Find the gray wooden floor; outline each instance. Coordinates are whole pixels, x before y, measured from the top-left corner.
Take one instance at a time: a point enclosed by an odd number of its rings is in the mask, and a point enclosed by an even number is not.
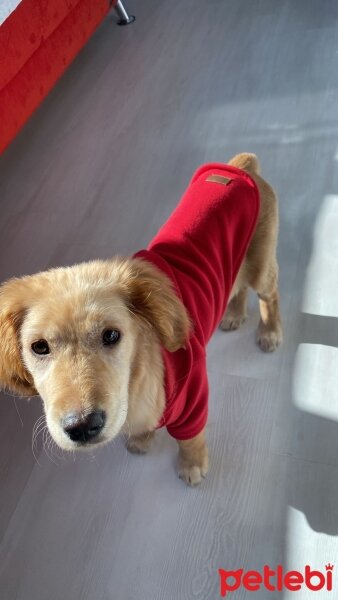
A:
[[[229,334],[217,332],[208,349],[211,396],[208,435],[211,457],[211,473],[199,489],[187,489],[174,473],[175,443],[161,430],[149,457],[129,456],[120,440],[92,456],[58,457],[43,450],[40,438],[37,461],[31,451],[32,426],[41,413],[39,400],[27,402],[2,395],[0,406],[0,600],[205,600],[219,597],[218,567],[261,569],[265,563],[301,570],[306,563],[321,570],[338,559],[338,281],[337,277],[338,183],[338,4],[333,0],[183,0],[128,0],[128,6],[137,19],[128,29],[114,26],[114,15],[108,18],[0,161],[1,238],[0,279],[33,272],[55,265],[131,252],[143,247],[175,206],[196,167],[206,161],[225,160],[238,151],[255,151],[260,157],[264,173],[279,191],[281,219],[279,254],[285,344],[275,355],[265,356],[253,344],[259,308],[252,297],[249,319],[241,331]],[[237,591],[235,599],[287,597],[291,594]],[[309,593],[299,592],[296,599],[310,598]],[[315,598],[328,597],[321,591]]]

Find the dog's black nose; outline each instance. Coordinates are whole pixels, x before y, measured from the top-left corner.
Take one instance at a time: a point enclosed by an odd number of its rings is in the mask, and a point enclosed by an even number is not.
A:
[[[71,440],[75,442],[86,442],[98,436],[104,426],[106,418],[104,411],[96,411],[86,415],[82,415],[78,413],[72,413],[68,415],[63,419],[62,424],[64,430]]]

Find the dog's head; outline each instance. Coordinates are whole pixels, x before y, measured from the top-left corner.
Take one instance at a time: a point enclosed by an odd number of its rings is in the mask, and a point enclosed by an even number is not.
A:
[[[67,450],[88,446],[110,440],[120,432],[127,418],[129,391],[133,373],[133,364],[146,344],[155,340],[171,352],[183,347],[189,334],[189,318],[183,305],[174,292],[168,278],[152,265],[139,259],[116,259],[112,261],[97,261],[49,271],[20,279],[12,279],[0,287],[0,385],[20,395],[31,396],[39,393],[43,401],[49,430],[59,446]]]

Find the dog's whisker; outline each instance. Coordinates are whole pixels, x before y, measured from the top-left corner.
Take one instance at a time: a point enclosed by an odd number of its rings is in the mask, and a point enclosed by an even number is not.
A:
[[[36,434],[32,440],[32,450],[37,450],[38,448],[38,436],[41,432],[42,433],[46,426],[42,428],[37,435]]]
[[[45,422],[40,422],[38,426],[33,430],[32,440],[34,443],[37,439],[39,435],[47,425]]]
[[[46,455],[48,456],[49,460],[57,466],[59,466],[58,462],[53,458],[53,453],[50,448],[48,444],[46,450]]]
[[[47,425],[45,421],[40,421],[40,423],[34,427],[32,436],[32,440],[34,443],[37,439],[39,434]]]
[[[45,415],[41,415],[34,424],[32,432],[32,441],[34,441],[38,434],[38,431],[41,425],[43,425],[45,422]]]
[[[57,467],[58,465],[53,459],[53,457],[51,457],[48,451],[48,444],[50,436],[49,433],[48,429],[47,428],[44,430],[43,437],[43,445],[46,455],[52,463],[53,462]]]
[[[38,457],[36,453],[37,449],[37,439],[39,434],[44,432],[47,427],[47,425],[43,422],[39,424],[36,428],[34,433],[33,431],[32,442],[32,452],[35,459],[38,465],[41,466],[39,462]]]
[[[35,422],[33,430],[36,429],[42,424],[46,422],[46,418],[45,415],[43,415]]]
[[[50,451],[52,456],[56,456],[54,457],[59,460],[64,460],[64,457],[59,455],[59,448],[58,446],[52,438],[50,436],[50,440],[49,449]]]

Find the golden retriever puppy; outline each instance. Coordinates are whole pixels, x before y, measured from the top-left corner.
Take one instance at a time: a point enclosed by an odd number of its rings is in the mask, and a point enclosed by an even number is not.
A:
[[[180,204],[147,249],[131,257],[85,263],[8,281],[0,287],[0,381],[3,387],[21,395],[39,394],[43,401],[48,428],[56,443],[65,450],[84,449],[110,441],[121,432],[127,433],[127,448],[133,452],[147,452],[156,428],[164,425],[179,443],[178,470],[180,476],[190,485],[198,484],[208,471],[208,454],[205,438],[208,393],[204,348],[218,323],[225,330],[237,329],[245,319],[247,290],[250,286],[258,293],[261,316],[257,333],[257,342],[263,351],[273,351],[283,341],[279,309],[276,251],[278,224],[277,200],[274,191],[260,176],[257,158],[251,154],[242,154],[233,158],[228,165],[207,165],[197,172]]]

